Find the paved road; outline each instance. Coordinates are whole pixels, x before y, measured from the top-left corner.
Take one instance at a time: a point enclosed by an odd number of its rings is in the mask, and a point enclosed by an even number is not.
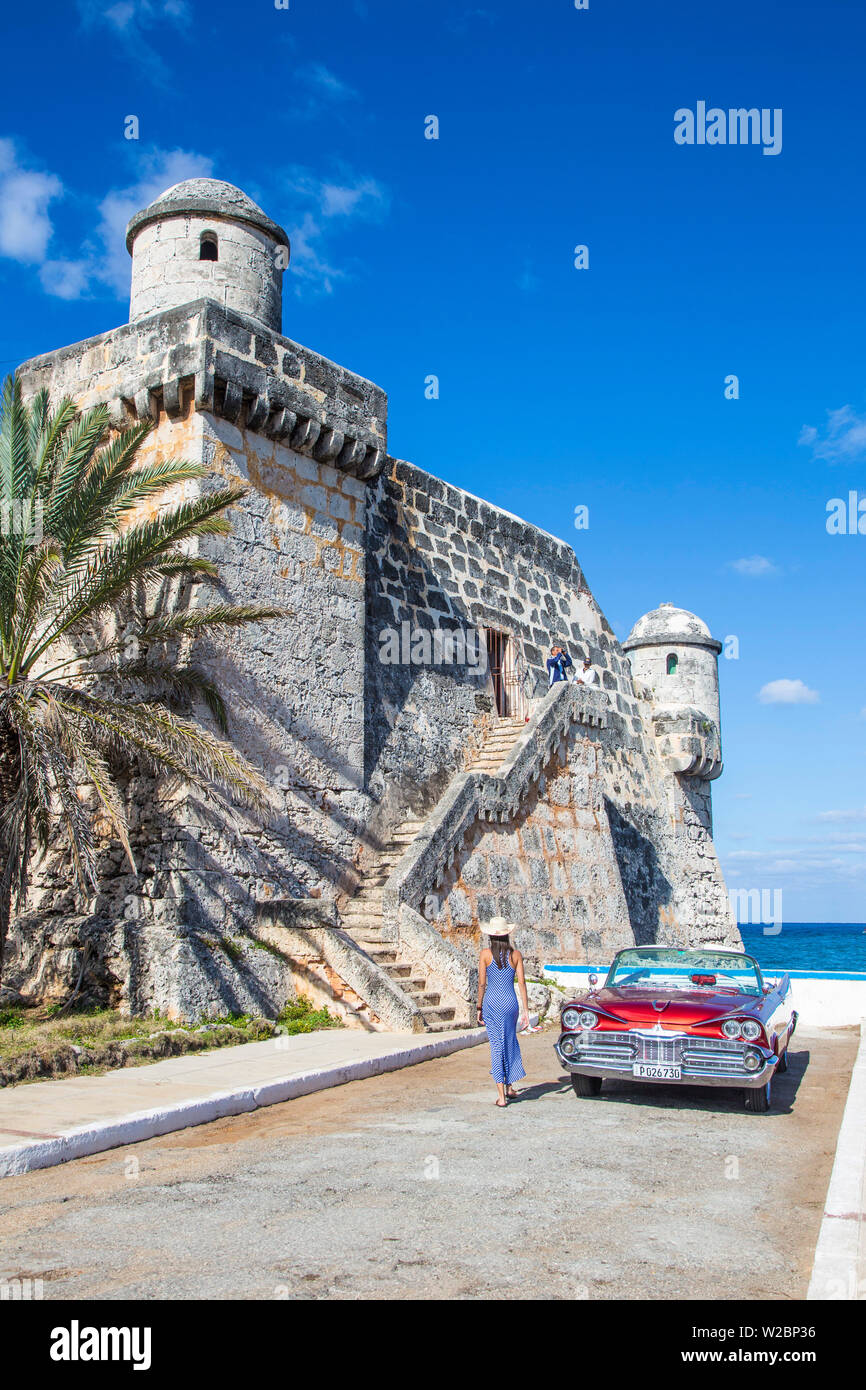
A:
[[[608,1085],[602,1099],[577,1101],[552,1052],[551,1032],[524,1041],[528,1077],[522,1098],[503,1112],[494,1108],[486,1048],[479,1048],[260,1111],[0,1183],[0,1277],[43,1278],[46,1298],[366,1299],[371,1298],[803,1298],[858,1036],[854,1029],[796,1035],[790,1072],[777,1082],[776,1107],[768,1116],[747,1114],[736,1092]]]

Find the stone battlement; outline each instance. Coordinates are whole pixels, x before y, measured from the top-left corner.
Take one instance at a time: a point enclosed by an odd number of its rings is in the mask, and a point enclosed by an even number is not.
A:
[[[181,418],[192,406],[286,444],[290,449],[362,478],[374,478],[383,465],[387,443],[387,396],[374,384],[247,317],[205,298],[157,313],[76,344],[26,361],[17,371],[26,397],[45,386],[55,399],[67,393],[82,407],[107,404],[113,426],[122,427],[140,419]]]

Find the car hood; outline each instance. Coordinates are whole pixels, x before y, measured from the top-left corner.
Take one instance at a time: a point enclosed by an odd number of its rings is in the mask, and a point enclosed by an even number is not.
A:
[[[755,996],[743,995],[736,991],[718,992],[711,989],[682,990],[637,988],[624,990],[604,988],[596,994],[582,996],[563,1007],[580,1006],[598,1011],[627,1023],[652,1026],[659,1024],[665,1027],[682,1026],[721,1019],[733,1013],[753,1013],[760,1000]]]

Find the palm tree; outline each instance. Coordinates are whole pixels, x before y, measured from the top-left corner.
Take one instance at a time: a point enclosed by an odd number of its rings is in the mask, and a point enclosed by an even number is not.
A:
[[[193,607],[178,592],[219,579],[215,563],[196,552],[198,538],[223,536],[231,529],[225,511],[243,495],[243,487],[224,487],[179,500],[155,502],[167,488],[205,478],[207,470],[184,460],[138,461],[139,449],[151,426],[145,423],[111,435],[105,406],[80,413],[68,398],[52,410],[45,391],[25,405],[18,383],[8,378],[0,407],[0,600],[0,975],[12,911],[24,907],[33,859],[65,835],[78,895],[85,899],[97,889],[97,842],[92,805],[111,826],[135,869],[116,770],[170,771],[227,807],[232,801],[261,815],[268,809],[268,785],[231,744],[177,711],[178,700],[204,699],[222,735],[227,733],[227,712],[216,685],[187,657],[194,640],[215,630],[286,615],[281,608],[213,602]]]

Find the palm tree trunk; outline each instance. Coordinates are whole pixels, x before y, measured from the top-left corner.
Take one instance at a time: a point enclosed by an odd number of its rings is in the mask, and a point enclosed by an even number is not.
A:
[[[0,985],[2,982],[6,943],[11,919],[14,883],[18,872],[16,854],[18,837],[15,832],[9,816],[10,806],[21,785],[21,751],[17,732],[7,720],[0,720]]]

